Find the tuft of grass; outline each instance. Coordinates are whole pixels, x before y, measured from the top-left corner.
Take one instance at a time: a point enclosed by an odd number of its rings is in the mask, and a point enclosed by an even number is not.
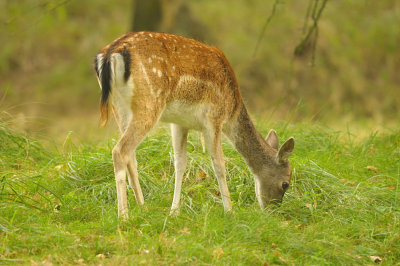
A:
[[[188,165],[184,180],[180,216],[168,216],[173,193],[173,161],[171,140],[168,131],[163,128],[155,132],[141,144],[137,151],[140,179],[146,202],[144,206],[137,206],[132,191],[128,192],[130,220],[123,223],[118,221],[111,152],[116,140],[97,145],[75,145],[68,139],[62,151],[47,151],[39,142],[9,129],[4,125],[0,125],[0,262],[74,264],[80,263],[95,264],[262,264],[372,264],[371,256],[379,256],[385,264],[392,265],[400,261],[399,191],[400,169],[400,131],[383,134],[374,133],[364,140],[350,134],[310,125],[274,125],[283,141],[291,135],[296,138],[296,148],[291,160],[294,171],[293,181],[282,204],[278,207],[260,210],[255,200],[253,179],[245,164],[236,151],[227,143],[223,143],[228,179],[234,209],[233,213],[224,213],[208,154],[202,152],[198,134],[190,134],[188,145]],[[265,136],[271,124],[261,124],[261,131]]]

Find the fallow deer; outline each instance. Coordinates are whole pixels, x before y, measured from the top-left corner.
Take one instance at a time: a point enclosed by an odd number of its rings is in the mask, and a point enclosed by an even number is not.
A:
[[[288,159],[294,148],[294,139],[290,138],[279,148],[278,138],[275,131],[271,130],[265,140],[256,129],[243,103],[236,78],[232,68],[222,52],[218,49],[187,38],[171,34],[150,32],[138,32],[125,34],[100,50],[95,58],[95,68],[102,93],[100,106],[102,127],[107,123],[110,110],[112,110],[122,136],[112,151],[117,191],[119,217],[126,218],[128,212],[126,186],[126,173],[138,204],[142,205],[144,201],[138,177],[136,155],[136,149],[149,131],[160,121],[170,123],[171,127],[175,172],[175,187],[171,212],[178,211],[180,199],[182,180],[186,165],[186,146],[188,130],[193,129],[202,132],[218,182],[224,208],[227,212],[233,209],[227,184],[222,146],[222,132],[227,137],[244,159],[254,176],[256,197],[262,209],[272,201],[281,201],[285,192],[289,186],[292,172]]]

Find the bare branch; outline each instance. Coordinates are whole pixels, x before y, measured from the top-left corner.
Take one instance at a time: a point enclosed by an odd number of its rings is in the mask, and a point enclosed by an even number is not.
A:
[[[277,6],[278,5],[280,0],[275,0],[274,4],[272,8],[272,10],[270,14],[266,20],[266,21],[262,29],[256,44],[253,54],[253,58],[254,58],[258,50],[260,44],[264,35],[265,31],[267,27],[271,21],[276,12]]]
[[[312,1],[314,0],[309,0],[309,3],[306,14],[304,21],[303,28],[303,34],[305,34],[307,30],[307,27],[310,15],[312,5]]]
[[[312,51],[312,55],[311,64],[314,65],[315,59],[316,46],[318,37],[318,22],[325,7],[328,0],[323,0],[323,1],[320,7],[318,8],[319,4],[319,0],[315,0],[314,2],[313,9],[311,15],[311,17],[313,21],[313,23],[309,28],[307,32],[302,39],[299,44],[295,47],[294,54],[296,56],[300,56],[304,54],[306,46],[308,45],[312,36],[313,36],[313,40],[311,41]],[[307,16],[306,21],[307,22],[308,21],[308,17]]]

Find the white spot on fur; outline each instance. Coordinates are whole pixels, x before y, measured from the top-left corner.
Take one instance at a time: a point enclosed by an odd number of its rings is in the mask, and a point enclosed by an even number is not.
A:
[[[150,91],[152,95],[154,95],[154,91],[149,77],[147,74],[147,72],[142,62],[139,63],[141,64],[139,64],[144,75],[145,79],[147,83],[150,88]],[[155,70],[157,69],[153,68],[153,72],[157,71]]]
[[[153,73],[156,73],[157,71],[157,70],[154,66],[152,69]]]
[[[162,77],[162,73],[159,69],[157,72],[159,78],[160,77],[161,78]]]
[[[154,36],[150,33],[149,36],[152,37]]]
[[[154,59],[156,59],[160,61],[164,61],[166,60],[162,57],[155,55],[150,56]]]
[[[149,57],[148,59],[149,63],[152,63],[152,59]]]
[[[172,69],[175,71],[176,68],[173,64]]]

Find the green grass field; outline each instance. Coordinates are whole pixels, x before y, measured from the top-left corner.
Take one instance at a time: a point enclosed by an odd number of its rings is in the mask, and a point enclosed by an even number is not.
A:
[[[292,125],[262,124],[258,126],[265,135],[270,127],[275,127],[282,141],[292,135],[296,140],[295,152],[291,158],[294,174],[294,178],[281,206],[261,211],[255,200],[253,179],[241,157],[228,143],[224,143],[228,181],[234,208],[233,214],[224,212],[208,155],[202,152],[198,134],[190,133],[188,148],[188,166],[184,181],[180,215],[175,217],[168,216],[173,193],[173,162],[170,136],[166,128],[157,129],[138,148],[139,173],[146,204],[141,207],[136,205],[133,193],[129,190],[130,219],[124,223],[118,221],[115,189],[111,156],[111,150],[116,140],[93,145],[75,144],[69,139],[61,147],[50,149],[43,147],[43,141],[11,131],[2,123],[0,131],[0,263],[45,264],[223,264],[282,265],[323,264],[374,264],[373,259],[386,265],[399,265],[400,257],[400,131],[396,130],[382,134],[377,133],[362,139],[347,132],[339,132],[313,125]]]

